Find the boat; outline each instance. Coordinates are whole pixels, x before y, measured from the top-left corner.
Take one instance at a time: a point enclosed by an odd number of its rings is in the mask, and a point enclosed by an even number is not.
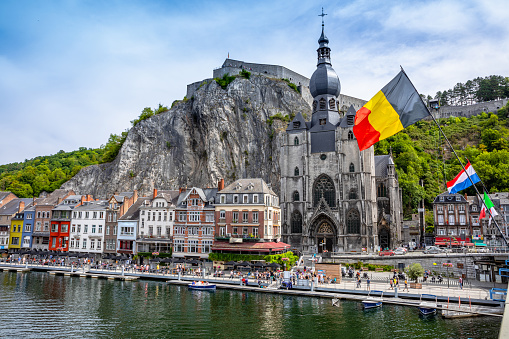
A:
[[[426,294],[421,294],[419,306],[419,310],[420,314],[425,315],[433,315],[437,313],[437,297],[436,295]],[[435,298],[435,301],[423,301],[422,298],[424,296]]]
[[[209,282],[205,281],[194,281],[190,284],[188,284],[188,288],[191,290],[214,290],[216,289],[216,285],[214,284],[210,284]]]
[[[364,308],[365,309],[369,309],[374,308],[381,307],[383,302],[383,291],[370,290],[368,294],[367,298],[362,301]],[[376,294],[380,294],[380,296],[374,296],[370,295],[373,293]]]

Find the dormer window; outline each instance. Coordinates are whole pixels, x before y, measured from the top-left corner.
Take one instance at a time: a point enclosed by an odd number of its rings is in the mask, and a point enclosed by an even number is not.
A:
[[[461,197],[457,196],[456,197],[456,201],[459,202],[461,201]]]
[[[220,198],[220,202],[221,204],[225,204],[226,202],[226,197],[225,195],[221,195]]]
[[[300,128],[301,123],[299,122],[301,121],[294,121],[293,124],[293,128]]]
[[[440,196],[439,201],[444,202],[444,197],[442,196]]]
[[[233,203],[236,204],[239,202],[239,196],[238,195],[234,195],[233,198]]]
[[[326,125],[326,119],[325,118],[323,119],[319,119],[319,124],[322,125]]]

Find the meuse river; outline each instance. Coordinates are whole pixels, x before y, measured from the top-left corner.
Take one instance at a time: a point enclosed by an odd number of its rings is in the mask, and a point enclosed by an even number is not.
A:
[[[0,337],[25,338],[164,338],[356,338],[497,338],[501,319],[490,317],[444,320],[439,317],[421,318],[416,308],[387,305],[378,310],[364,311],[360,303],[345,301],[338,307],[333,307],[329,299],[287,296],[282,295],[222,290],[214,292],[188,291],[186,287],[168,285],[161,282],[139,280],[135,282],[126,282],[50,275],[42,272],[19,273],[1,272],[0,277]]]

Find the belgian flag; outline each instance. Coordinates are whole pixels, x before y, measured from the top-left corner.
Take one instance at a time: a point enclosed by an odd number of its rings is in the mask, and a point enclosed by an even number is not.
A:
[[[369,101],[360,109],[356,112],[355,123],[353,129],[361,151],[368,148],[377,142],[393,135],[429,115],[429,111],[420,97],[415,88],[403,70]]]

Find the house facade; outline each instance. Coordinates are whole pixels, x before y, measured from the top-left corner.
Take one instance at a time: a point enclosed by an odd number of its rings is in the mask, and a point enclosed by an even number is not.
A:
[[[175,210],[179,195],[179,191],[169,190],[160,190],[154,189],[152,199],[144,201],[140,208],[139,225],[137,243],[137,252],[149,252],[170,253],[173,246],[173,231],[175,216]]]
[[[477,226],[473,227],[470,222],[469,204],[466,198],[460,194],[456,194],[442,193],[436,197],[433,203],[434,215],[435,237],[435,244],[445,246],[457,246],[466,244],[471,242],[474,229],[477,237],[481,228]]]
[[[175,210],[175,217],[173,235],[173,257],[184,257],[207,258],[213,244],[214,236],[214,214],[215,212],[214,201],[218,188],[207,188],[205,189],[194,187],[190,189],[181,189]]]
[[[150,199],[145,197],[140,197],[128,210],[118,221],[117,240],[117,253],[128,255],[136,254],[137,243],[136,245],[140,216],[140,207],[145,203],[150,201]]]
[[[106,201],[86,201],[74,209],[72,213],[71,228],[70,235],[69,250],[74,252],[91,253],[99,254],[104,252],[104,240],[106,217],[106,211],[108,207]]]

